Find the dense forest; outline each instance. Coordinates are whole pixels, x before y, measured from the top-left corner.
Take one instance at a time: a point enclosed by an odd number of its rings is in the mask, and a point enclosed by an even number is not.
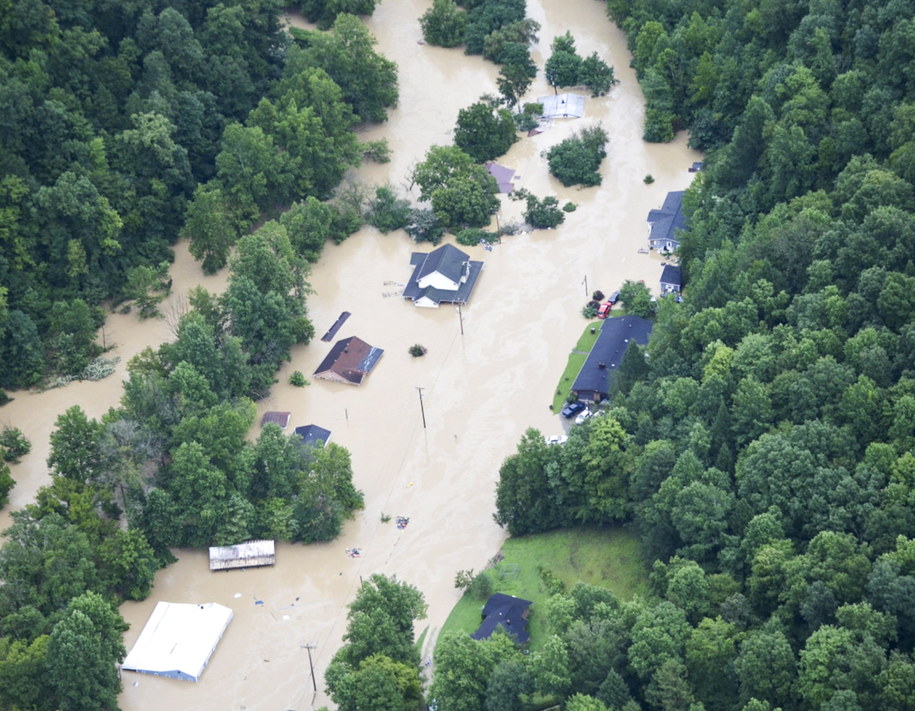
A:
[[[382,121],[398,97],[395,66],[372,51],[374,40],[357,17],[337,11],[327,17],[328,29],[291,38],[280,24],[281,5],[273,0],[212,2],[145,0],[130,3],[23,0],[3,6],[0,35],[0,387],[24,387],[91,375],[103,305],[125,303],[151,317],[166,292],[170,246],[183,234],[206,272],[229,265],[228,288],[219,297],[198,288],[170,318],[176,340],[142,353],[129,364],[121,405],[93,421],[76,405],[57,419],[47,463],[51,481],[24,510],[14,512],[0,555],[0,709],[116,709],[120,683],[116,665],[124,656],[119,602],[147,597],[156,570],[172,560],[171,547],[232,544],[252,537],[309,542],[333,539],[347,517],[364,503],[353,486],[349,451],[336,445],[312,447],[268,424],[254,443],[246,439],[256,417],[253,401],[265,395],[293,345],[310,342],[314,331],[306,309],[309,263],[316,260],[328,237],[342,239],[362,225],[361,207],[336,192],[345,170],[368,155],[383,160],[385,145],[361,145],[353,130],[359,122]],[[17,429],[3,432],[6,458],[28,449]],[[0,504],[13,484],[5,465],[0,465]]]
[[[666,141],[682,128],[709,157],[686,199],[690,226],[679,255],[687,278],[685,299],[642,303],[656,321],[648,349],[628,351],[606,413],[572,429],[567,443],[551,446],[531,430],[500,469],[495,518],[514,536],[570,526],[632,525],[652,566],[650,596],[625,601],[585,584],[557,593],[544,611],[552,634],[528,655],[502,634],[482,643],[457,635],[439,641],[430,695],[439,711],[508,711],[558,705],[567,711],[915,709],[915,110],[915,12],[908,2],[608,0],[608,17],[624,29],[647,102],[645,140]],[[328,238],[342,240],[365,220],[433,240],[489,216],[492,189],[460,147],[431,151],[419,175],[432,210],[414,210],[382,187],[365,213],[366,196],[339,184],[347,167],[386,156],[386,146],[359,143],[354,127],[383,120],[398,98],[395,67],[372,49],[373,40],[356,16],[372,12],[375,0],[303,0],[301,10],[322,29],[284,33],[276,0],[17,0],[0,6],[0,388],[18,388],[85,374],[101,351],[93,339],[106,303],[128,303],[153,314],[173,242],[183,234],[207,272],[229,266],[229,287],[220,297],[198,289],[175,321],[176,340],[133,360],[121,405],[96,422],[74,407],[58,419],[48,463],[52,482],[15,518],[0,555],[0,709],[115,709],[119,684],[114,663],[124,655],[118,601],[143,598],[172,547],[234,542],[252,536],[301,541],[328,540],[361,504],[345,448],[308,448],[269,425],[249,443],[255,400],[265,394],[292,346],[314,336],[305,303],[309,269]],[[426,611],[419,591],[375,575],[361,587],[326,683],[342,709],[416,708],[421,702],[411,624]],[[514,110],[534,75],[528,47],[537,33],[520,0],[436,0],[422,22],[423,33],[500,63],[501,105]],[[553,47],[552,84],[606,90],[614,77],[564,39]],[[506,123],[498,101],[469,108],[456,134],[474,158],[509,147],[511,135],[488,131],[497,146],[482,145],[475,127]],[[436,185],[438,157],[464,166],[459,178],[480,188],[473,212],[457,213]]]
[[[624,360],[606,415],[572,429],[567,444],[550,446],[531,430],[501,468],[496,517],[515,536],[568,525],[636,525],[652,565],[650,596],[624,601],[586,585],[555,595],[544,614],[553,633],[538,652],[524,656],[502,640],[478,644],[460,637],[441,641],[432,692],[441,711],[526,708],[536,698],[576,711],[655,709],[915,709],[915,276],[914,8],[905,2],[609,2],[607,12],[626,32],[647,101],[645,139],[668,141],[677,129],[689,129],[692,144],[708,152],[706,166],[686,196],[690,224],[679,255],[688,280],[683,304],[666,297],[657,302],[653,335],[646,352]]]

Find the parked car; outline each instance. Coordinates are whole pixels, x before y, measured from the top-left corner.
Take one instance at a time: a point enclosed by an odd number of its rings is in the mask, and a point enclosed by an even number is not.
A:
[[[569,403],[561,410],[560,414],[567,419],[571,419],[572,417],[585,410],[585,403],[577,401],[575,402]]]
[[[577,424],[581,424],[591,417],[594,414],[589,410],[585,410],[576,417],[575,422]]]
[[[612,307],[612,303],[608,301],[600,305],[597,314],[597,318],[604,319],[608,318],[610,314]]]
[[[607,302],[615,305],[619,300],[620,296],[620,292],[618,290],[611,293],[607,299]]]
[[[546,436],[544,439],[547,444],[562,444],[566,442],[568,438],[566,435],[555,435],[551,436]]]

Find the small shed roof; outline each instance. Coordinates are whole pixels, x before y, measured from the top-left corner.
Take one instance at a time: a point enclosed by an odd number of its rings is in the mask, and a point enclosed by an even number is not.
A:
[[[543,117],[548,118],[580,118],[584,116],[585,110],[585,97],[577,94],[563,93],[564,94],[550,95],[538,98],[538,103],[543,104]]]
[[[121,669],[190,681],[198,681],[212,654],[233,616],[233,611],[229,608],[216,603],[191,604],[159,601],[131,651],[123,662]]]
[[[666,284],[672,285],[679,288],[682,284],[681,267],[668,264],[664,266],[660,280],[662,286]]]
[[[291,416],[291,412],[270,411],[266,411],[262,417],[261,426],[264,426],[268,424],[276,424],[283,429],[287,428]]]
[[[315,445],[319,442],[326,444],[331,436],[331,431],[313,424],[295,428],[294,432],[301,437],[306,445]]]
[[[500,626],[520,644],[528,642],[527,622],[528,612],[532,602],[501,593],[496,593],[489,598],[482,611],[483,619],[478,629],[470,636],[474,639],[486,639]]]

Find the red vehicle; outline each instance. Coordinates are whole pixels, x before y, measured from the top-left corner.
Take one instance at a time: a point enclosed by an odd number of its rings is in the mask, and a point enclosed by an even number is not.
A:
[[[613,304],[609,301],[600,305],[597,313],[597,317],[601,319],[605,319],[609,317]]]

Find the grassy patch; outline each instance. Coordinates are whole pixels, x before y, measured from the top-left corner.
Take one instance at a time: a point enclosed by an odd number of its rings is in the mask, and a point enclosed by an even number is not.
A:
[[[428,626],[423,629],[423,630],[415,642],[414,646],[418,653],[422,653],[423,646],[424,642],[429,630]]]
[[[582,334],[569,357],[566,367],[561,376],[555,392],[552,404],[553,412],[558,412],[563,406],[571,390],[573,384],[600,332],[600,321],[595,321],[587,324]],[[591,333],[592,326],[595,332]]]
[[[570,529],[506,540],[502,551],[503,559],[486,573],[493,579],[495,591],[531,600],[533,604],[529,625],[532,648],[537,649],[546,635],[546,617],[539,612],[550,595],[540,575],[540,567],[547,569],[569,588],[579,581],[608,588],[621,599],[628,599],[637,593],[646,593],[648,569],[642,558],[637,536],[632,528],[608,529]],[[449,632],[473,632],[479,625],[482,605],[486,601],[464,595],[453,609],[442,629],[442,636]]]

